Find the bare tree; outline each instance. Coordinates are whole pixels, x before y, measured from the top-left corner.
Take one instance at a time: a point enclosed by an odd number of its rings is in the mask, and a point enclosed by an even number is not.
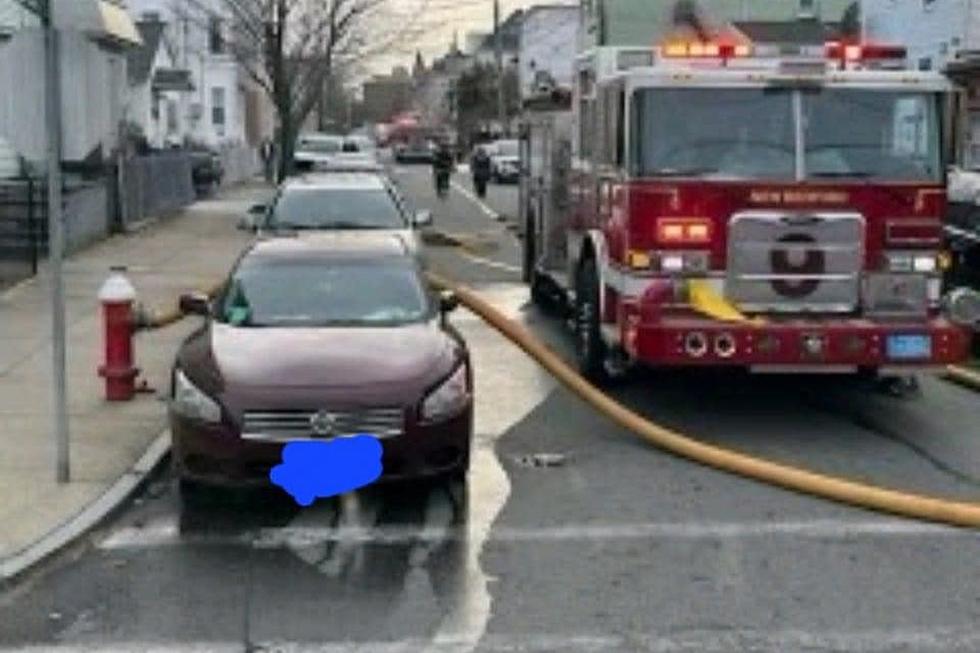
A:
[[[321,100],[327,82],[335,69],[386,51],[395,42],[411,37],[410,30],[417,26],[411,19],[392,30],[392,11],[385,11],[390,0],[175,0],[175,12],[208,29],[218,20],[226,39],[225,47],[241,67],[269,96],[277,114],[280,163],[278,174],[280,180],[290,171],[296,137],[300,126]]]

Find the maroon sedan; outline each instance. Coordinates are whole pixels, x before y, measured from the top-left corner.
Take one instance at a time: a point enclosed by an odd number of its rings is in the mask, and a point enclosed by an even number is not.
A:
[[[366,433],[379,437],[383,450],[383,480],[437,476],[464,477],[468,469],[472,429],[472,377],[466,344],[444,317],[457,303],[452,295],[431,296],[407,244],[399,236],[332,233],[317,233],[259,241],[240,258],[222,292],[213,302],[195,294],[181,297],[183,310],[208,317],[206,323],[181,345],[173,371],[169,416],[173,440],[173,459],[184,493],[209,485],[240,486],[269,484],[269,470],[280,462],[280,453],[286,442],[321,440]]]

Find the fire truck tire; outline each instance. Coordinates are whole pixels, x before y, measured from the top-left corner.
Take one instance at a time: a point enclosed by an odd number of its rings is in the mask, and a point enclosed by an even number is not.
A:
[[[606,382],[605,358],[606,348],[600,332],[599,281],[594,258],[588,257],[580,264],[576,280],[575,307],[575,334],[577,359],[580,373],[592,382]]]

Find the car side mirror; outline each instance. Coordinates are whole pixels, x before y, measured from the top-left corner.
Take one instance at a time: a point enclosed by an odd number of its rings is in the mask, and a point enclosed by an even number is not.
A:
[[[413,220],[413,225],[417,227],[422,227],[431,226],[433,223],[433,215],[431,211],[423,210],[415,213]]]
[[[182,313],[189,315],[209,316],[211,312],[211,301],[207,294],[199,292],[187,293],[181,295],[179,301],[179,308]]]
[[[460,301],[457,295],[450,291],[442,291],[439,297],[440,310],[443,315],[446,315],[458,309],[460,305]]]

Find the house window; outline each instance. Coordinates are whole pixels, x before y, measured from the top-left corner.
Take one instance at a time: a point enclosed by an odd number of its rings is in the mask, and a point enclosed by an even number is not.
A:
[[[222,87],[213,87],[211,92],[212,108],[212,124],[217,128],[219,132],[223,132],[223,129],[226,123],[225,102],[225,89]]]
[[[211,16],[209,24],[209,49],[212,54],[223,54],[225,51],[225,43],[223,33],[223,22],[221,18],[216,16]]]
[[[932,61],[931,57],[925,57],[919,59],[918,64],[918,69],[921,71],[928,71],[932,69]]]

